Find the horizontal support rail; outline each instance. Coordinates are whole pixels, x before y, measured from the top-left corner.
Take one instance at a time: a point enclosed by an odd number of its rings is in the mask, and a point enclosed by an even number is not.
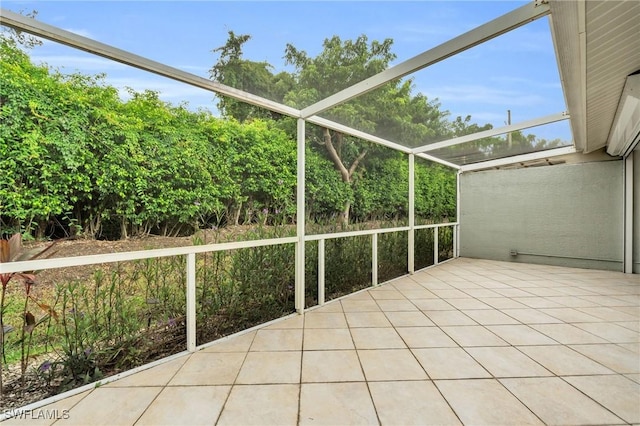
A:
[[[363,230],[355,231],[351,231],[335,233],[321,234],[309,235],[305,236],[305,241],[314,241],[321,240],[342,238],[367,235],[387,233],[396,232],[403,232],[409,231],[410,227],[405,227],[389,228],[381,229]]]
[[[215,252],[247,248],[260,247],[272,245],[293,244],[299,242],[296,237],[244,241],[204,245],[157,249],[93,255],[71,257],[0,263],[0,273],[10,273],[78,266],[82,266],[98,264],[137,260],[161,257],[166,257],[211,252]]]
[[[455,226],[459,224],[456,222],[450,222],[448,223],[439,224],[435,224],[417,225],[413,228],[417,230],[420,229],[438,228],[440,227]]]

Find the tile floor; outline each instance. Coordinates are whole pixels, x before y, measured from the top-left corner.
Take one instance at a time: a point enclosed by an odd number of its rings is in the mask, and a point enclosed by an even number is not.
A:
[[[226,340],[199,351],[42,408],[46,412],[69,410],[67,419],[56,421],[58,425],[179,425],[221,425],[476,424],[567,424],[640,424],[640,276],[607,272],[467,259],[461,258],[328,304],[305,314]],[[27,420],[10,419],[6,424],[26,424]],[[51,424],[52,420],[32,420],[28,423]]]

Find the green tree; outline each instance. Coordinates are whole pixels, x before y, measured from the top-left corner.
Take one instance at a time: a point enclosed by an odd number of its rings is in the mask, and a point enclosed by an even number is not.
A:
[[[274,100],[299,108],[303,108],[386,69],[395,57],[391,50],[393,43],[391,39],[370,42],[364,34],[355,40],[342,40],[337,36],[324,40],[322,52],[314,58],[290,44],[285,47],[285,63],[294,67],[291,73],[272,74],[273,66],[264,62],[255,62],[242,59],[242,45],[251,39],[248,35],[237,36],[231,31],[227,44],[213,51],[220,53],[220,58],[211,70],[211,76],[218,81],[245,90],[264,95]],[[395,81],[349,102],[337,106],[323,114],[349,126],[374,134],[379,134],[413,146],[445,136],[449,131],[446,119],[448,112],[439,110],[439,104],[428,99],[422,94],[413,95],[412,80]],[[366,160],[374,152],[379,156],[378,148],[374,145],[326,128],[309,127],[308,139],[324,149],[325,155],[334,165],[344,183],[353,188],[360,170],[368,166]],[[222,97],[221,106],[224,114],[244,120],[252,116],[253,107],[237,108]],[[353,199],[348,196],[344,201],[340,215],[340,222],[348,223]]]

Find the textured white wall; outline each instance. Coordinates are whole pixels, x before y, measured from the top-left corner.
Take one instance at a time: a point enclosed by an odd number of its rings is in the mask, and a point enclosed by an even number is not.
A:
[[[623,242],[623,172],[622,161],[588,163],[469,173],[462,174],[461,183],[460,256],[610,270],[622,270]],[[510,255],[511,249],[530,254]]]

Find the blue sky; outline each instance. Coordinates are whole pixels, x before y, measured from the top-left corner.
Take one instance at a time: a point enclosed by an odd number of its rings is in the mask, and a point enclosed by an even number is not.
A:
[[[439,2],[435,1],[359,1],[355,2],[335,1],[257,1],[108,1],[3,1],[1,7],[15,12],[37,10],[39,20],[205,77],[217,58],[211,50],[224,44],[229,30],[242,34],[252,34],[252,40],[246,44],[245,58],[270,62],[278,69],[284,69],[283,55],[286,43],[290,43],[312,56],[320,52],[323,40],[334,35],[351,40],[364,33],[372,40],[394,39],[393,51],[400,62],[516,8],[526,2],[494,1]],[[490,123],[497,127],[505,124],[507,108],[511,110],[513,122],[549,115],[565,109],[547,17],[414,74],[415,90],[439,101],[442,109],[449,110],[451,117],[471,115],[473,121],[481,124]],[[50,42],[31,51],[32,59],[66,71],[93,74],[106,72],[108,83],[121,88],[148,89],[159,91],[163,99],[172,103],[188,102],[192,108],[204,107],[214,111],[216,101],[212,93],[146,73]],[[531,131],[543,137],[570,139],[568,124],[564,122]]]

